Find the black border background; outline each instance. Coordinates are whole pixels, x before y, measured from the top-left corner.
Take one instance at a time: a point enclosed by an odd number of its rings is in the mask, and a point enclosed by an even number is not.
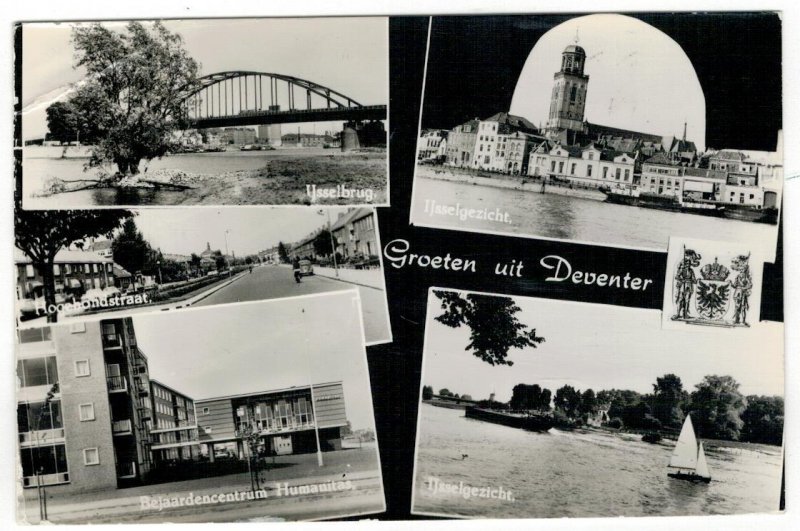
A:
[[[400,237],[410,242],[412,251],[423,254],[451,254],[488,263],[515,258],[533,262],[550,253],[567,257],[576,269],[609,272],[630,271],[632,275],[654,279],[655,288],[647,294],[546,286],[539,277],[516,281],[487,274],[465,274],[407,267],[395,269],[384,259],[394,343],[367,348],[388,511],[380,519],[416,519],[410,513],[414,451],[427,290],[431,286],[447,287],[619,305],[661,310],[666,254],[587,245],[422,228],[409,225],[409,212],[428,35],[428,17],[392,17],[390,21],[390,152],[391,208],[378,208],[382,245]],[[661,30],[680,44],[694,65],[706,97],[706,142],[708,146],[774,151],[777,131],[782,126],[781,23],[776,13],[631,14]],[[427,74],[423,126],[449,128],[468,119],[508,109],[516,81],[531,47],[548,29],[576,15],[478,16],[433,17],[430,62]],[[775,264],[765,264],[761,319],[783,321],[783,269],[782,236],[780,228]]]

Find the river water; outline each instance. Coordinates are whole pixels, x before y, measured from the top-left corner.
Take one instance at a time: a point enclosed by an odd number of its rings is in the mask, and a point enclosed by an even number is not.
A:
[[[411,223],[435,227],[491,232],[568,240],[605,245],[632,247],[663,251],[667,249],[670,235],[712,240],[747,242],[753,251],[761,251],[769,261],[774,257],[777,239],[777,226],[720,218],[634,207],[587,199],[423,178],[418,176],[414,183],[414,198],[411,210]],[[425,211],[426,203],[430,199],[441,205],[493,210],[498,208],[504,213],[508,213],[511,223],[472,219],[462,220],[453,216],[431,215]]]
[[[94,178],[100,171],[96,169],[83,170],[88,160],[88,148],[69,148],[67,158],[61,158],[63,147],[42,147],[26,147],[23,151],[23,185],[24,207],[33,209],[54,208],[77,208],[93,205],[172,204],[171,196],[179,197],[183,192],[177,191],[126,190],[102,189],[81,191],[44,197],[36,196],[43,188],[48,179],[55,177],[68,181]],[[198,174],[220,174],[229,172],[264,168],[268,160],[286,156],[297,157],[306,157],[331,154],[331,150],[320,148],[304,148],[300,149],[281,149],[262,151],[231,151],[211,153],[183,154],[172,155],[140,164],[140,171],[154,171],[162,169],[176,169]]]
[[[674,443],[669,441],[654,445],[642,442],[639,436],[591,431],[566,432],[552,429],[547,433],[534,433],[466,418],[463,411],[421,404],[413,512],[467,517],[528,518],[731,514],[778,511],[781,477],[781,448],[762,445],[745,445],[749,448],[707,449],[706,454],[713,481],[709,484],[695,484],[667,477],[667,467]],[[472,486],[502,488],[513,492],[514,502],[478,498],[465,499],[454,492],[433,494],[427,487],[426,480],[430,475],[452,484],[462,483]]]

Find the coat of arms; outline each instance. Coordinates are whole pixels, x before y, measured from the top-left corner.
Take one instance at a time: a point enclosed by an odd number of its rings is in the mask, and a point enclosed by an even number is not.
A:
[[[748,327],[747,314],[749,307],[749,299],[752,292],[753,282],[749,266],[750,255],[737,255],[732,259],[729,267],[720,263],[718,258],[701,266],[702,256],[694,250],[684,247],[681,261],[676,267],[673,281],[673,297],[675,305],[675,313],[671,316],[672,320],[715,326],[741,326]],[[731,279],[732,271],[736,275]]]

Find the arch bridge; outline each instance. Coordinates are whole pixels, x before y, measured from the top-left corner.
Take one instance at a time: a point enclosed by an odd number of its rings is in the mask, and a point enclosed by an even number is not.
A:
[[[181,90],[181,96],[184,102],[186,115],[194,128],[203,128],[331,121],[354,121],[385,120],[387,116],[387,105],[363,105],[354,99],[335,90],[305,79],[280,74],[249,71],[226,71],[205,76]]]

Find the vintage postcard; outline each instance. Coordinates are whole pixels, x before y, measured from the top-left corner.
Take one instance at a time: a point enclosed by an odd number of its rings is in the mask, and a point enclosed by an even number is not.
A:
[[[430,288],[427,308],[412,499],[412,514],[468,518],[532,518],[713,515],[779,511],[782,488],[784,396],[783,323],[765,323],[747,335],[662,330],[658,311]]]
[[[750,247],[738,242],[723,242],[676,238],[670,238],[667,271],[665,282],[662,320],[664,328],[683,328],[688,325],[724,328],[748,328],[759,324],[763,273],[763,258],[753,253]]]
[[[179,312],[52,325],[18,331],[17,360],[18,462],[19,480],[18,521],[29,523],[126,523],[312,520],[383,512],[385,506],[369,379],[357,292],[347,292]]]
[[[22,24],[22,82],[23,206],[27,209],[82,208],[117,206],[205,205],[388,205],[388,17],[329,18],[234,19],[40,23]]]
[[[759,87],[757,103],[722,95],[733,89],[697,67],[726,51],[695,45],[689,32],[699,23],[691,13],[654,16],[609,14],[484,17],[432,17],[410,219],[414,225],[664,251],[671,235],[736,240],[758,247],[770,261],[775,254],[783,181],[781,105],[780,19],[778,13],[720,14],[709,28],[722,32],[747,26],[776,42],[773,58],[756,52],[738,57],[736,89]],[[738,125],[753,103],[759,107],[759,128]]]
[[[164,208],[135,211],[110,209],[83,211],[16,211],[15,241],[16,303],[19,328],[39,327],[49,323],[104,319],[132,314],[280,298],[342,290],[359,290],[368,345],[392,340],[376,215],[373,207],[332,207],[323,209],[233,208],[220,209]]]

